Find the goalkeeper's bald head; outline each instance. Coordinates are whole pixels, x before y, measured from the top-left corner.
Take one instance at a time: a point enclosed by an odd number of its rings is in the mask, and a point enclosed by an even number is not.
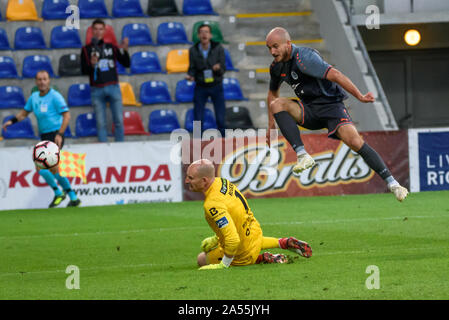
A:
[[[189,186],[190,190],[198,192],[203,192],[207,190],[213,182],[215,177],[215,168],[213,164],[210,160],[206,159],[201,159],[193,162],[188,168],[186,174],[186,184]]]

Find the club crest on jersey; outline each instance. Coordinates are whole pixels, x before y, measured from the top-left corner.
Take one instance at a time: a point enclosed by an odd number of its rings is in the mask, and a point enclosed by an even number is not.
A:
[[[293,71],[292,70],[291,75],[294,80],[297,80],[298,79],[298,75]]]
[[[226,217],[223,217],[216,221],[217,226],[218,226],[219,229],[220,227],[220,229],[226,227],[229,223]]]

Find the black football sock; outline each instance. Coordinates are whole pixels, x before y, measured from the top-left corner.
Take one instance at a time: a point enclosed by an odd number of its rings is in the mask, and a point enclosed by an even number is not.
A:
[[[300,132],[296,122],[290,114],[286,111],[282,111],[275,114],[274,113],[274,117],[278,125],[280,130],[289,143],[296,152],[300,150],[304,150],[304,145],[302,141],[300,136]]]
[[[389,184],[395,182],[395,179],[393,178],[391,173],[378,153],[373,149],[365,142],[362,147],[358,152],[371,169],[373,170],[383,179]]]

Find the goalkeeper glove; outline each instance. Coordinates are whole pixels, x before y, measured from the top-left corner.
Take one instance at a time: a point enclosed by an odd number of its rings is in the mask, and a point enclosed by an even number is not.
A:
[[[209,237],[204,239],[201,244],[201,250],[206,253],[214,249],[218,244],[218,238],[215,234],[215,236]]]
[[[210,264],[199,268],[198,270],[212,270],[222,269],[226,269],[230,268],[223,264],[222,260],[219,264]]]

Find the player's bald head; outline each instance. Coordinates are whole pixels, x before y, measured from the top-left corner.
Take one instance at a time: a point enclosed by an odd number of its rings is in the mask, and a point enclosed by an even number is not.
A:
[[[193,170],[198,178],[206,177],[209,178],[214,178],[215,176],[215,168],[213,164],[210,160],[206,159],[199,159],[201,160],[194,161],[189,167],[189,169]]]
[[[291,40],[290,36],[287,30],[281,27],[275,27],[267,34],[266,38],[266,42],[269,42],[274,41],[284,43]]]

